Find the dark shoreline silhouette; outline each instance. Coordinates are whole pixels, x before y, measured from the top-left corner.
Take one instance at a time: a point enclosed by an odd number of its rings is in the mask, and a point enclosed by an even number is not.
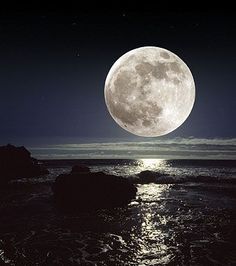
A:
[[[48,174],[48,170],[41,165],[40,165],[38,160],[32,157],[31,158],[31,154],[24,146],[18,147],[14,146],[14,145],[9,144],[5,146],[0,146],[0,184],[4,185],[11,181],[13,179],[25,177],[29,178],[32,177]]]

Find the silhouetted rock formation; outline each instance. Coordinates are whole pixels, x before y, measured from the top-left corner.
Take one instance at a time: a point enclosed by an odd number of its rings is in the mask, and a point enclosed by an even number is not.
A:
[[[16,147],[12,145],[9,144],[5,146],[0,146],[0,184],[4,184],[8,182],[13,179],[20,177],[33,177],[38,175],[47,174],[49,170],[47,170],[40,165],[39,166],[38,160],[32,158],[30,152],[24,147]]]
[[[86,165],[80,164],[81,165],[76,165],[72,167],[71,173],[89,173],[90,171],[90,170]]]
[[[106,174],[102,172],[98,172],[94,173],[82,171],[58,176],[52,188],[54,195],[56,203],[65,210],[70,211],[89,210],[93,209],[108,208],[118,207],[127,205],[136,195],[137,189],[129,180],[122,177],[111,175]]]
[[[138,178],[133,180],[134,183],[146,184],[151,183],[163,183],[162,177],[167,177],[167,175],[162,173],[157,172],[148,170],[144,170],[146,171],[143,171],[138,174],[137,173]]]
[[[155,182],[157,181],[157,177],[161,176],[160,175],[159,173],[152,171],[148,170],[144,170],[146,171],[143,171],[136,175],[139,177],[137,180],[138,183],[150,183]]]

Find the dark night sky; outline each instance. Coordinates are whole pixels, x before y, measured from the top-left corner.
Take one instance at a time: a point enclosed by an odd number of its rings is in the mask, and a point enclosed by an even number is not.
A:
[[[177,54],[185,61],[192,71],[196,85],[196,100],[193,111],[187,121],[179,128],[169,135],[169,137],[186,137],[190,136],[207,138],[220,137],[235,137],[236,128],[235,117],[236,90],[235,85],[236,56],[235,49],[236,45],[235,22],[234,14],[221,11],[211,11],[200,13],[195,13],[188,11],[171,11],[167,13],[150,11],[136,12],[124,9],[116,12],[96,11],[77,11],[65,13],[59,12],[45,12],[29,13],[21,11],[0,14],[0,142],[13,142],[19,139],[31,138],[36,140],[45,137],[49,143],[56,137],[63,138],[113,138],[125,138],[133,136],[120,128],[109,115],[105,105],[103,91],[105,78],[112,64],[124,53],[132,49],[142,46],[157,46],[165,48]]]

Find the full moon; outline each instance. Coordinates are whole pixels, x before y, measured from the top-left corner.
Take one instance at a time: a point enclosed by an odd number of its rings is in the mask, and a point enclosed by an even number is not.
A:
[[[121,56],[112,66],[107,76],[105,83],[105,101],[110,114],[117,123],[124,129],[135,135],[147,137],[154,137],[168,134],[180,126],[187,118],[192,110],[195,98],[195,86],[193,77],[189,68],[178,56],[168,50],[157,47],[148,46],[135,49],[128,52]]]

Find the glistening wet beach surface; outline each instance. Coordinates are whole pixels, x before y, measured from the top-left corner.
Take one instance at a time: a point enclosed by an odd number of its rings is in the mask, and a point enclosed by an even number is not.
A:
[[[137,184],[138,191],[137,196],[127,207],[110,210],[103,210],[74,214],[64,213],[57,209],[53,202],[52,193],[50,188],[51,181],[50,177],[37,181],[33,180],[15,183],[1,192],[0,219],[0,261],[6,265],[236,265],[236,188],[234,184],[214,182],[210,183],[186,182],[175,184]],[[94,170],[102,168],[108,172],[120,169],[131,172],[133,165],[118,165],[110,164],[110,166],[104,165],[94,165]],[[60,172],[67,171],[70,167],[58,168],[54,167],[50,170],[55,173],[51,177]],[[181,166],[184,172],[189,172],[188,167]],[[230,171],[223,167],[220,171]],[[210,165],[209,170],[214,167]]]

